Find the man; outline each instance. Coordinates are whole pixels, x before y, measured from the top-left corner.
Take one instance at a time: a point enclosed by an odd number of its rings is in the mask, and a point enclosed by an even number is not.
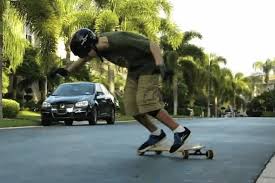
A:
[[[65,68],[60,68],[55,71],[55,74],[59,74],[65,76],[76,69],[80,67],[93,58],[97,56],[103,61],[104,58],[117,65],[128,69],[128,74],[125,88],[124,99],[125,110],[128,115],[131,115],[151,133],[148,140],[137,149],[139,153],[145,152],[148,149],[154,145],[162,142],[167,137],[163,130],[158,128],[149,118],[150,115],[160,121],[174,132],[174,142],[170,150],[171,153],[175,152],[180,149],[191,133],[189,129],[176,123],[168,113],[163,108],[163,102],[161,101],[160,90],[160,83],[159,76],[161,75],[163,79],[166,79],[168,74],[165,67],[159,46],[149,40],[145,37],[129,32],[111,32],[103,33],[98,37],[89,29],[84,28],[79,30],[74,34],[70,44],[71,51],[76,55],[80,57],[80,59]]]

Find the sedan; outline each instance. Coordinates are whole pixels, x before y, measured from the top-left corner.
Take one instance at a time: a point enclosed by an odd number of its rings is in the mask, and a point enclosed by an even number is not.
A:
[[[114,124],[115,120],[115,112],[117,103],[113,95],[108,91],[104,85],[100,83],[84,82],[75,82],[71,83],[64,83],[58,86],[56,90],[42,103],[41,112],[41,125],[48,126],[52,124],[52,122],[64,121],[64,125],[72,125],[74,121],[88,121],[90,125],[95,125],[99,119],[106,120],[108,124]]]

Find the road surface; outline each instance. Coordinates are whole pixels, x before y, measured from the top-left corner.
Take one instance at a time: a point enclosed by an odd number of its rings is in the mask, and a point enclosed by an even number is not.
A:
[[[204,158],[190,157],[187,161],[176,155],[171,155],[167,153],[158,156],[151,154],[143,156],[138,156],[135,149],[147,139],[148,133],[138,123],[118,123],[114,125],[99,125],[95,126],[77,125],[71,127],[61,126],[56,126],[36,128],[0,130],[0,180],[4,183],[74,183],[78,182],[107,183],[166,183],[173,182],[196,183],[251,183],[255,181],[275,151],[275,118],[221,118],[219,119],[177,119],[179,123],[184,124],[192,130],[191,143],[201,143],[214,150],[215,156],[213,160],[208,160]],[[171,140],[173,134],[165,127],[160,125],[165,131]]]

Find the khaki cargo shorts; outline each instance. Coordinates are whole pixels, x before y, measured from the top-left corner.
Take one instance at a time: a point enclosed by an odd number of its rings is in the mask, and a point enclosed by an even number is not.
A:
[[[138,80],[133,79],[129,77],[127,78],[126,83],[124,94],[124,99],[125,111],[127,115],[129,115],[133,116],[139,114],[141,114],[160,109],[164,108],[164,104],[162,100],[160,89],[160,79],[159,75],[141,75]]]

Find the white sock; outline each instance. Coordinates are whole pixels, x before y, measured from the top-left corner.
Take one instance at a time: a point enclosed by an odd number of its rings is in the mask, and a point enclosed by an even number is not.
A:
[[[183,126],[179,125],[176,129],[173,130],[174,133],[180,133],[185,131],[185,128]]]
[[[151,135],[159,136],[161,133],[161,129],[157,129],[156,131],[152,132],[151,131]]]

